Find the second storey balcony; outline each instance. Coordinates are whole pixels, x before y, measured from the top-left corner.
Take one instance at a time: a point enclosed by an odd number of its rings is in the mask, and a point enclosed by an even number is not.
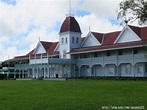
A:
[[[32,59],[28,60],[31,61],[29,63],[30,65],[35,64],[74,64],[75,62],[76,61],[71,59],[67,59],[53,58],[42,58],[40,59]]]

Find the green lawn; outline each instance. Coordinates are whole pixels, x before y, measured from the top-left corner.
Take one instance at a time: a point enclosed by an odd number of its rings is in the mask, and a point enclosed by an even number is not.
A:
[[[128,107],[137,106],[144,106],[146,110],[147,108],[147,82],[145,81],[129,81],[97,80],[78,80],[56,81],[46,81],[40,80],[24,81],[2,80],[4,81],[0,81],[0,110],[100,110],[105,106],[112,110],[116,110],[111,108],[113,107],[111,106],[122,107],[130,106]],[[106,107],[102,109],[106,110]]]

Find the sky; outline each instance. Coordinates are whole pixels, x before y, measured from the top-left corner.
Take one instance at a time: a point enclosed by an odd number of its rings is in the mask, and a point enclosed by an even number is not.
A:
[[[82,33],[82,37],[84,37],[88,34],[89,30],[91,31],[105,33],[120,30],[122,29],[122,25],[120,25],[121,21],[117,20],[117,16],[118,4],[123,0],[71,0],[71,7],[69,8],[70,5],[69,0],[0,0],[0,61],[2,61],[18,56],[27,54],[30,51],[35,48],[39,40],[44,41],[54,42],[58,41],[59,37],[58,33],[62,24],[62,23],[66,17],[66,13],[67,15],[69,13],[69,9],[71,9],[71,13],[74,14],[75,19],[77,20],[81,28]]]

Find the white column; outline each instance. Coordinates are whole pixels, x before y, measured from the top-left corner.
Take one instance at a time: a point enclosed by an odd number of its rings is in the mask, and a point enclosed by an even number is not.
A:
[[[27,74],[28,79],[30,76],[30,69],[28,69]]]
[[[35,78],[35,68],[33,68],[32,71],[33,78]]]
[[[50,78],[50,66],[48,69],[48,78]]]
[[[19,69],[19,71],[19,77],[20,79],[20,75],[21,73]]]
[[[92,75],[92,66],[88,66],[90,67],[90,78]]]
[[[134,66],[132,65],[131,64],[132,68],[131,66],[132,70],[132,76],[136,77],[134,71]]]
[[[24,70],[22,70],[22,78],[24,78]]]
[[[31,57],[29,53],[29,65],[30,63]]]
[[[36,63],[36,53],[35,55],[35,65]]]
[[[47,74],[46,68],[44,66],[44,78],[46,78]]]
[[[80,78],[80,73],[81,65],[79,68],[79,76]]]
[[[105,71],[104,73],[105,68],[106,67],[102,65],[102,76],[105,76]]]
[[[39,68],[37,68],[37,73],[36,78],[38,78],[39,74]]]
[[[15,71],[17,70],[14,70],[14,78],[16,78],[16,76]]]
[[[73,68],[74,70],[74,72],[73,73],[75,78],[75,64]]]
[[[42,52],[41,54],[41,66],[42,64]]]

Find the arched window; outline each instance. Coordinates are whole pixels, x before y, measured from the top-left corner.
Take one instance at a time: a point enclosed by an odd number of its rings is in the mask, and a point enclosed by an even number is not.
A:
[[[128,64],[126,66],[126,73],[129,74],[131,73],[131,66],[132,65]]]

